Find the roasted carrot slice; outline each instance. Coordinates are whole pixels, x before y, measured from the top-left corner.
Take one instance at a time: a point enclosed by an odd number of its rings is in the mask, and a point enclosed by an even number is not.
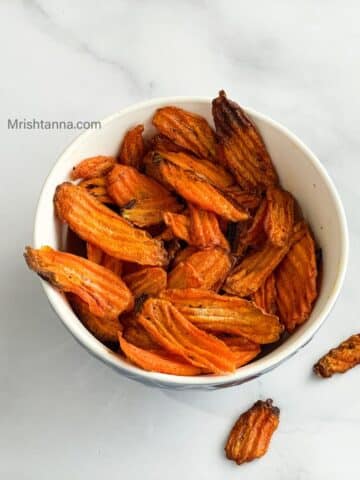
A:
[[[120,328],[118,317],[110,318],[98,317],[91,313],[90,313],[88,305],[77,296],[72,294],[67,295],[71,306],[76,314],[87,329],[100,341],[106,344],[118,344],[118,332]]]
[[[234,337],[220,337],[226,344],[234,354],[236,358],[236,367],[238,368],[248,363],[256,357],[261,351],[260,345],[242,336],[238,336]]]
[[[128,131],[125,135],[120,149],[119,156],[119,161],[124,164],[136,168],[140,168],[141,161],[145,154],[145,146],[142,134],[144,130],[144,125],[137,125],[137,126]]]
[[[145,265],[163,266],[168,262],[166,252],[161,243],[145,232],[135,228],[110,209],[101,204],[82,188],[66,182],[57,187],[54,200],[57,215],[61,221],[66,222],[79,237],[99,247],[109,255],[116,258]]]
[[[199,328],[210,332],[225,333],[235,335],[240,335],[250,340],[259,344],[271,343],[278,340],[283,330],[283,328],[279,321],[278,317],[266,313],[259,308],[253,303],[247,300],[236,297],[224,295],[219,295],[212,291],[188,288],[190,289],[172,289],[163,291],[160,295],[160,298],[170,301],[188,320]]]
[[[159,240],[166,242],[171,241],[175,239],[175,236],[172,229],[169,227],[165,227],[163,231],[158,235],[155,237],[158,241]]]
[[[279,424],[279,420],[280,410],[273,406],[273,401],[269,399],[265,401],[258,401],[247,411],[240,416],[231,431],[226,444],[225,450],[227,458],[234,461],[239,465],[245,462],[249,462],[264,455],[267,451],[273,434]]]
[[[171,152],[181,152],[186,151],[184,148],[171,141],[169,138],[162,134],[156,134],[150,141],[150,149],[154,151]]]
[[[129,274],[123,277],[124,282],[126,283],[128,287],[135,297],[138,297],[142,295],[157,296],[160,292],[166,288],[167,280],[167,274],[165,270],[159,267],[145,267],[137,271]]]
[[[203,280],[192,264],[185,262],[180,262],[170,273],[168,277],[168,288],[176,288],[180,289],[185,288],[197,288],[202,286]]]
[[[265,198],[261,203],[256,212],[252,220],[248,221],[247,225],[239,231],[238,236],[235,242],[235,249],[234,253],[239,256],[243,255],[243,254],[249,246],[258,247],[266,241],[266,236],[264,228],[264,224],[266,216],[267,210],[267,202]]]
[[[189,244],[200,248],[204,248],[218,246],[228,251],[229,251],[230,247],[221,230],[216,215],[212,212],[200,209],[190,204],[189,205],[189,218],[190,222],[189,229]]]
[[[360,364],[360,334],[354,334],[335,348],[332,349],[325,355],[314,365],[313,369],[316,374],[324,378],[330,377],[334,374],[343,373]]]
[[[123,262],[118,259],[111,256],[105,253],[102,261],[102,265],[106,268],[112,271],[117,275],[120,276],[122,273],[123,266]]]
[[[177,166],[165,161],[161,161],[160,166],[160,173],[167,183],[184,198],[188,201],[206,210],[211,211],[231,221],[245,221],[248,217],[247,212],[240,207],[236,207],[227,199],[213,186],[193,173],[184,170]]]
[[[164,222],[171,230],[173,236],[183,240],[190,244],[190,221],[189,217],[183,214],[178,214],[169,212],[165,212],[163,215]]]
[[[163,200],[156,202],[150,200],[148,201],[144,201],[131,203],[128,207],[121,209],[121,213],[122,217],[137,226],[142,227],[147,227],[152,225],[159,224],[162,220],[162,208],[177,208],[182,209],[181,205],[176,207],[174,202],[172,200],[170,205],[165,205]]]
[[[115,166],[116,160],[113,156],[97,156],[84,159],[80,163],[73,167],[71,174],[71,178],[74,180],[79,179],[92,179],[96,177],[102,177],[108,174],[111,169]]]
[[[160,164],[162,163],[163,159],[159,153],[155,151],[151,151],[143,158],[143,164],[146,176],[153,179],[163,186],[168,190],[172,190],[172,186],[168,183],[166,181],[163,177],[160,171]]]
[[[162,197],[170,197],[174,199],[168,191],[160,184],[147,176],[140,173],[133,167],[124,165],[118,164],[107,177],[107,185],[109,193],[120,207],[126,205],[133,200],[138,201],[150,199],[156,199],[161,200]]]
[[[275,269],[283,259],[293,244],[305,234],[305,229],[302,222],[295,226],[290,239],[286,245],[282,247],[278,247],[268,242],[259,250],[255,251],[244,258],[240,263],[230,274],[227,278],[223,288],[228,293],[240,296],[247,296],[257,291],[266,279]]]
[[[231,268],[231,261],[229,255],[224,250],[217,248],[211,248],[204,250],[195,252],[183,261],[177,264],[171,271],[168,276],[168,288],[200,288],[218,290],[222,285]]]
[[[86,251],[87,259],[99,265],[101,265],[103,260],[103,257],[105,253],[97,246],[92,244],[88,241],[86,244]]]
[[[194,247],[188,246],[178,252],[175,257],[172,263],[172,267],[174,267],[179,264],[179,263],[184,262],[192,255],[197,252],[198,252],[198,249]]]
[[[216,154],[215,149],[215,135],[208,123],[203,117],[174,106],[167,106],[157,110],[153,118],[153,123],[160,133],[168,137],[171,141],[180,146],[193,153],[200,158],[215,159]]]
[[[116,204],[122,207],[122,216],[128,220],[141,227],[153,225],[160,223],[163,219],[164,211],[177,212],[183,209],[183,206],[172,194],[156,181],[138,172],[135,168],[124,165],[116,165],[107,178],[107,188],[108,194],[112,197]]]
[[[221,190],[224,194],[243,208],[248,209],[252,209],[256,208],[260,205],[261,201],[261,196],[257,194],[245,191],[237,185],[231,185]]]
[[[317,296],[317,287],[316,283],[317,275],[317,270],[314,241],[308,228],[306,227],[304,236],[295,242],[276,271],[276,279],[277,301],[280,317],[286,328],[290,332],[307,320],[312,310],[313,304]]]
[[[72,254],[56,251],[49,247],[43,247],[40,249],[35,249],[27,247],[25,253],[25,258],[29,267],[50,283],[61,292],[72,293],[78,296],[88,306],[90,313],[102,318],[117,318],[120,313],[133,307],[133,298],[130,291],[119,277],[107,269],[90,261]]]
[[[233,176],[222,167],[219,165],[205,159],[198,159],[186,153],[182,152],[176,153],[163,151],[159,151],[161,158],[183,169],[191,172],[221,190],[229,187],[235,183]]]
[[[266,312],[270,314],[277,314],[277,298],[275,276],[272,272],[258,290],[252,294],[251,298],[255,304]]]
[[[191,323],[169,302],[163,300],[150,298],[144,304],[141,313],[138,318],[139,321],[155,340],[165,349],[171,353],[178,355],[191,364],[214,373],[226,373],[234,371],[235,367],[235,359],[230,349],[220,340],[215,337],[204,332],[196,327]]]
[[[119,333],[119,342],[122,350],[126,356],[131,362],[145,370],[150,371],[174,375],[185,376],[191,376],[198,375],[202,373],[201,369],[184,361],[182,357],[177,356],[161,350],[151,351],[145,350],[130,343]]]
[[[195,270],[199,275],[201,279],[201,288],[214,290],[216,291],[220,289],[231,267],[231,260],[229,254],[222,249],[218,248],[210,248],[205,250],[199,251],[188,257],[186,263],[193,266]]]
[[[114,272],[115,274],[120,276],[122,272],[122,262],[115,258],[110,256],[104,252],[98,247],[88,242],[86,243],[87,255],[88,260],[103,266]]]
[[[291,194],[277,187],[271,187],[266,190],[267,206],[267,211],[264,223],[264,228],[270,240],[274,245],[283,246],[288,240],[293,228],[294,220],[294,199]]]
[[[253,219],[248,230],[246,230],[246,233],[242,241],[246,246],[252,246],[259,245],[263,241],[264,237],[264,224],[267,212],[267,201],[263,200],[259,206]]]
[[[147,350],[155,350],[161,348],[152,338],[144,328],[137,320],[137,316],[134,312],[130,314],[125,316],[125,320],[123,315],[120,319],[121,323],[125,324],[123,331],[123,337],[130,343],[140,348]]]
[[[111,197],[108,195],[107,190],[106,181],[106,177],[96,177],[86,180],[82,180],[78,185],[85,189],[89,193],[93,196],[100,202],[106,204],[112,204],[114,203]]]
[[[254,124],[238,104],[227,99],[225,92],[221,91],[216,99],[213,100],[213,105],[212,109],[217,136],[219,140],[219,152],[222,159],[233,174],[242,188],[248,191],[263,191],[269,186],[277,183],[278,179],[269,154],[262,138]]]
[[[220,228],[218,220],[216,216],[213,212],[206,211],[189,204],[189,215],[181,214],[174,214],[170,212],[166,212],[164,215],[164,221],[171,229],[175,237],[176,237],[185,241],[190,245],[203,248],[219,246],[229,251],[229,245]]]

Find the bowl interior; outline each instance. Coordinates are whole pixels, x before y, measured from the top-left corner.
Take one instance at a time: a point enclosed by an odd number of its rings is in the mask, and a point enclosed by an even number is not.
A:
[[[214,388],[241,383],[265,372],[290,356],[310,340],[329,312],[338,294],[345,270],[347,257],[347,232],[344,214],[334,186],[319,162],[309,150],[293,135],[275,122],[253,111],[246,109],[260,130],[280,177],[282,185],[293,194],[300,204],[304,215],[310,224],[323,255],[323,273],[320,293],[310,318],[289,338],[269,354],[241,368],[231,376],[179,377],[143,371],[128,364],[92,336],[74,314],[65,299],[48,284],[42,283],[53,307],[70,331],[89,351],[127,376],[145,383],[174,388]],[[64,229],[55,218],[52,199],[56,186],[69,178],[69,174],[73,166],[83,158],[100,154],[113,155],[117,153],[123,135],[131,127],[140,123],[145,124],[145,135],[151,135],[154,130],[151,124],[151,119],[156,108],[171,104],[190,110],[204,116],[212,123],[211,114],[211,101],[207,99],[170,98],[150,101],[127,109],[106,119],[102,124],[102,129],[87,132],[79,136],[62,154],[46,181],[40,197],[35,223],[34,238],[35,247],[46,245],[61,249],[64,244]]]

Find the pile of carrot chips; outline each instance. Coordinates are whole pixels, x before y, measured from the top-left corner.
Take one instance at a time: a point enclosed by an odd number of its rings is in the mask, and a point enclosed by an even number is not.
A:
[[[278,176],[264,141],[250,117],[222,91],[212,104],[213,125],[197,114],[170,105],[155,111],[152,121],[157,133],[149,137],[143,125],[134,125],[119,142],[119,153],[113,157],[95,151],[93,157],[79,160],[72,170],[69,180],[59,185],[54,193],[54,208],[57,219],[68,227],[82,248],[57,251],[47,246],[37,249],[26,247],[25,257],[29,267],[65,295],[77,316],[93,335],[131,363],[145,370],[183,376],[228,374],[275,347],[309,318],[318,292],[318,267],[315,241],[294,197],[280,185]],[[230,437],[227,448],[227,456],[240,463],[262,455],[278,422],[278,413],[268,404],[258,403],[245,417],[241,417]],[[268,433],[259,449],[240,450],[240,438],[253,420],[269,424]],[[317,366],[319,374],[330,375],[330,358]]]

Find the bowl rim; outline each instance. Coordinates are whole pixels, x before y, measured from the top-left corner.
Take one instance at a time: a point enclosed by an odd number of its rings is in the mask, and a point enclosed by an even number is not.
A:
[[[310,149],[294,134],[281,124],[265,115],[247,107],[243,107],[246,112],[256,119],[260,119],[286,136],[308,157],[328,188],[334,201],[340,229],[340,258],[337,275],[331,292],[323,308],[313,323],[290,345],[283,344],[265,356],[249,364],[239,368],[234,373],[226,375],[202,376],[177,376],[155,372],[148,372],[121,360],[118,356],[90,334],[84,326],[79,327],[73,319],[65,310],[66,303],[62,295],[44,280],[40,279],[44,291],[54,311],[76,340],[88,350],[94,356],[128,377],[144,383],[149,383],[169,387],[219,387],[229,385],[235,385],[250,380],[276,367],[296,353],[310,341],[326,319],[338,298],[345,276],[349,252],[349,243],[347,223],[345,211],[333,181],[320,161]],[[82,141],[92,134],[93,130],[87,130],[71,141],[58,157],[43,184],[36,208],[33,235],[34,248],[39,248],[41,244],[41,231],[43,227],[40,218],[44,201],[48,201],[47,196],[47,188],[64,156],[68,154],[78,141]],[[162,105],[176,103],[194,103],[211,104],[212,98],[208,97],[188,96],[171,96],[169,97],[160,97],[136,103],[106,117],[101,121],[102,127],[110,123],[116,118],[121,117],[138,110],[149,107],[158,107]]]

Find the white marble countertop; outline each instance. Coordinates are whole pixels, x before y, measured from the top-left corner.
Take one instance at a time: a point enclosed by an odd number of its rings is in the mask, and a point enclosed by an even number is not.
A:
[[[1,258],[0,413],[0,478],[14,480],[126,478],[135,480],[236,478],[282,480],[325,480],[359,476],[360,368],[327,381],[314,379],[310,366],[325,350],[359,329],[360,296],[359,291],[360,252],[356,247],[360,240],[359,93],[360,4],[356,1],[228,1],[106,1],[77,1],[1,1],[0,6],[1,71],[0,86],[2,147],[0,205],[3,230],[0,239]],[[7,130],[7,118],[58,120],[97,120],[130,104],[156,96],[179,95],[213,96],[224,87],[231,97],[268,115],[289,127],[317,154],[333,178],[344,203],[350,227],[351,252],[347,277],[338,303],[321,330],[307,347],[273,372],[242,386],[214,392],[174,392],[151,389],[123,378],[91,356],[75,342],[51,310],[39,284],[26,269],[21,255],[24,245],[31,242],[34,210],[41,185],[60,152],[79,132],[73,131]],[[267,456],[241,468],[225,460],[222,448],[228,431],[237,416],[259,398],[272,397],[281,409],[281,422]]]

